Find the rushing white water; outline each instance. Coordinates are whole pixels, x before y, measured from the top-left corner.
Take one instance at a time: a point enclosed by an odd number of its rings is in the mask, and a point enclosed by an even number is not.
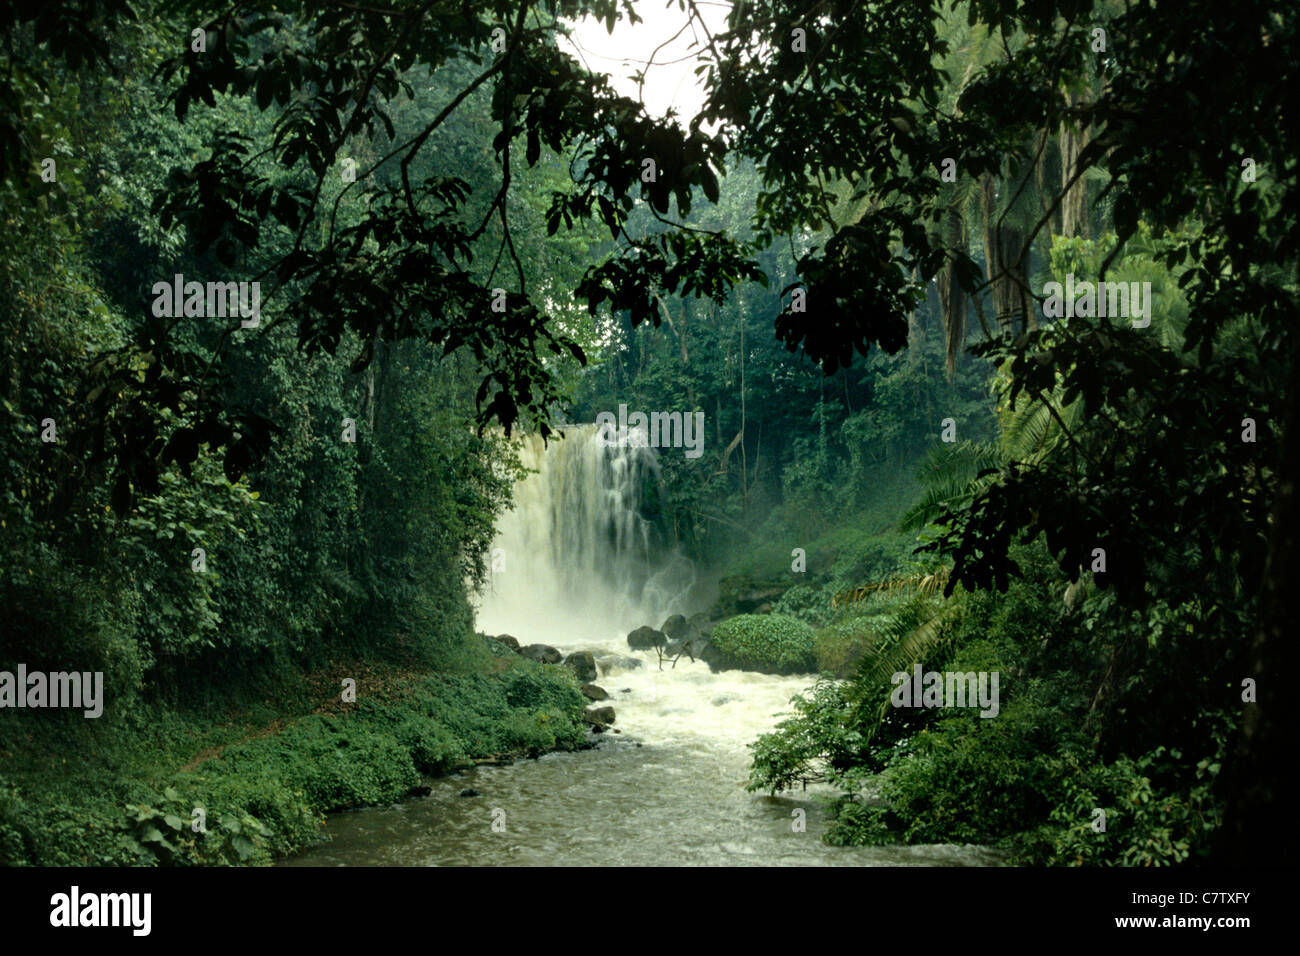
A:
[[[610,692],[621,730],[645,741],[707,740],[744,759],[747,743],[772,726],[792,695],[808,687],[809,677],[778,677],[743,671],[712,673],[706,664],[685,658],[661,664],[655,651],[629,651],[627,633],[644,624],[658,628],[669,615],[700,610],[691,603],[696,571],[687,558],[657,542],[650,524],[640,513],[641,499],[660,474],[653,448],[603,445],[592,425],[565,428],[567,438],[544,447],[538,437],[524,439],[521,459],[532,472],[514,488],[515,508],[501,519],[493,549],[501,548],[505,566],[483,598],[478,617],[479,629],[490,634],[509,633],[523,644],[547,643],[565,652],[588,649],[596,655],[602,685]]]
[[[544,448],[538,439],[524,439],[523,462],[535,471],[515,486],[515,508],[499,522],[496,543],[506,561],[478,609],[479,630],[492,634],[510,633],[523,644],[548,643],[563,652],[591,649],[615,711],[618,733],[606,733],[597,750],[554,754],[504,767],[481,767],[436,785],[431,796],[391,808],[337,815],[328,826],[330,842],[289,861],[290,865],[595,865],[615,863],[642,865],[957,865],[997,862],[983,848],[955,846],[836,848],[819,839],[827,824],[824,785],[772,798],[744,790],[750,759],[748,745],[788,713],[788,700],[813,682],[810,676],[780,677],[736,670],[713,673],[704,662],[660,661],[655,651],[630,651],[626,634],[640,625],[659,627],[670,614],[700,610],[692,563],[659,540],[639,506],[659,474],[652,449],[604,447],[591,426],[565,428],[567,438]],[[505,813],[506,829],[493,829],[494,813]],[[457,796],[465,786],[479,792],[482,799]]]
[[[514,508],[499,520],[493,552],[505,566],[494,574],[478,614],[479,629],[491,634],[510,633],[524,642],[574,646],[575,641],[613,646],[641,624],[659,625],[669,614],[686,612],[695,577],[691,561],[657,543],[654,529],[638,508],[646,489],[658,481],[659,468],[652,448],[603,445],[592,425],[566,427],[566,439],[552,440],[547,448],[536,435],[522,440],[521,461],[533,473],[514,486]]]

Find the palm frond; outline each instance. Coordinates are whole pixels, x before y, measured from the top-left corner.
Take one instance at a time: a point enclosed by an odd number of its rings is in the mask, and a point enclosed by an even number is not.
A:
[[[855,685],[865,691],[881,689],[893,683],[893,676],[898,673],[911,673],[914,665],[934,659],[945,650],[955,638],[956,632],[948,626],[958,612],[958,605],[951,602],[944,602],[933,609],[920,623],[912,625],[893,645],[883,647],[864,658],[860,665]],[[863,725],[868,741],[889,713],[890,700],[886,697],[869,723]],[[874,698],[865,694],[859,700],[863,702]]]
[[[1002,414],[1002,435],[1001,450],[1007,459],[1036,463],[1045,460],[1066,441],[1066,433],[1062,429],[1062,422],[1072,435],[1082,423],[1082,403],[1077,401],[1071,405],[1064,405],[1062,391],[1059,384],[1041,398],[1021,397],[1014,408],[1007,409]]]
[[[883,581],[872,583],[832,596],[831,608],[858,603],[873,593],[891,594],[908,590],[927,596],[936,594],[945,586],[949,578],[950,570],[946,565],[930,573],[919,572],[909,575],[896,576]]]
[[[965,441],[954,445],[942,445],[929,453],[917,474],[925,490],[921,501],[906,511],[900,521],[899,529],[907,531],[920,530],[940,516],[945,508],[954,509],[969,501],[989,478],[979,478],[982,473],[1000,468],[1004,458],[994,443]]]
[[[952,640],[953,632],[944,626],[955,616],[958,607],[949,601],[930,608],[919,623],[900,620],[894,624],[896,640],[886,642],[861,662],[857,677],[859,684],[869,687],[878,687],[889,684],[893,675],[899,672],[910,672],[914,664],[930,660]]]

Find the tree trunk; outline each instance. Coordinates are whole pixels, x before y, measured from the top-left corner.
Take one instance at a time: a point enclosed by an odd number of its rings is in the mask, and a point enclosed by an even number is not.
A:
[[[964,344],[966,336],[966,304],[965,293],[955,277],[951,258],[937,273],[936,281],[945,336],[947,377],[951,381],[955,373],[956,359]],[[959,210],[950,206],[945,219],[945,241],[950,245],[957,245],[964,254],[967,248],[964,223]]]
[[[1268,552],[1260,597],[1257,628],[1245,676],[1255,679],[1257,702],[1240,704],[1243,710],[1236,746],[1223,767],[1225,817],[1214,847],[1216,862],[1237,865],[1293,866],[1300,862],[1295,816],[1297,713],[1295,702],[1289,700],[1298,666],[1295,609],[1290,606],[1291,590],[1300,578],[1300,507],[1296,485],[1300,477],[1300,336],[1294,331],[1300,317],[1292,319],[1289,377],[1282,433],[1282,464],[1277,491],[1271,510]]]
[[[1005,335],[1014,330],[1017,318],[1022,329],[1027,325],[1028,301],[1023,266],[1018,264],[1023,243],[1022,231],[1003,222],[999,228],[996,190],[997,178],[987,173],[980,180],[982,215],[987,274],[991,284],[990,288],[992,300],[1000,332]]]
[[[1087,239],[1090,233],[1086,201],[1086,187],[1084,177],[1080,176],[1070,185],[1078,170],[1078,157],[1091,139],[1090,127],[1077,127],[1072,121],[1062,121],[1060,131],[1060,144],[1063,199],[1060,205],[1061,223],[1060,235],[1066,238],[1078,237]],[[1067,109],[1083,105],[1085,98],[1081,95],[1065,92],[1064,97]]]

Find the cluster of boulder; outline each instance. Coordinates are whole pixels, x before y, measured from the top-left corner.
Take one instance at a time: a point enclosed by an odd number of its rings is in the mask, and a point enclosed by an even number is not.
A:
[[[613,706],[598,703],[611,697],[606,690],[593,682],[599,675],[615,669],[628,670],[643,666],[643,658],[601,653],[600,660],[592,650],[579,650],[566,655],[550,645],[540,644],[523,645],[510,634],[484,637],[523,657],[540,663],[563,666],[572,670],[579,683],[581,694],[594,703],[584,711],[584,721],[599,733],[609,729],[616,719]],[[720,668],[721,656],[711,644],[711,633],[716,623],[705,614],[696,614],[689,619],[681,614],[674,614],[666,619],[658,629],[647,626],[639,627],[626,637],[630,650],[658,650],[661,668],[666,660],[674,664],[682,657],[708,664],[714,671]]]
[[[493,640],[523,657],[540,663],[560,665],[570,668],[580,683],[580,692],[588,699],[596,702],[609,699],[609,694],[601,687],[592,682],[599,675],[594,653],[589,650],[575,651],[566,656],[554,647],[543,644],[521,645],[516,638],[508,634],[501,634],[493,637],[485,635],[489,640]],[[589,706],[584,713],[584,720],[598,733],[607,729],[614,723],[615,713],[612,705]],[[640,660],[634,660],[632,667],[640,664]]]
[[[718,656],[711,642],[711,634],[716,621],[711,620],[708,615],[701,613],[688,618],[681,614],[675,614],[666,619],[658,630],[645,625],[629,633],[627,639],[629,647],[634,650],[658,650],[661,660],[676,660],[684,656],[693,661],[702,661],[717,670]]]

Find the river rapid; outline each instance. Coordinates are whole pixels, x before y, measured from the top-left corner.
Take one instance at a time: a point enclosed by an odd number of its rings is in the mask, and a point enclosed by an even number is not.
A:
[[[617,716],[615,732],[595,736],[595,749],[518,761],[508,766],[484,766],[434,782],[431,795],[392,806],[332,815],[325,828],[326,841],[286,861],[285,865],[817,865],[840,866],[991,865],[999,858],[989,849],[967,846],[837,848],[822,842],[832,790],[818,784],[775,796],[744,791],[750,760],[749,744],[789,713],[789,699],[811,686],[811,676],[775,676],[735,670],[713,673],[704,662],[660,661],[654,651],[629,651],[626,636],[637,625],[659,626],[669,614],[700,610],[700,587],[690,562],[656,541],[656,530],[637,507],[659,472],[651,450],[605,448],[589,425],[544,449],[539,441],[525,440],[522,458],[535,471],[515,487],[516,508],[501,518],[494,550],[498,569],[477,613],[480,631],[512,634],[523,644],[546,643],[564,652],[591,650]]]

